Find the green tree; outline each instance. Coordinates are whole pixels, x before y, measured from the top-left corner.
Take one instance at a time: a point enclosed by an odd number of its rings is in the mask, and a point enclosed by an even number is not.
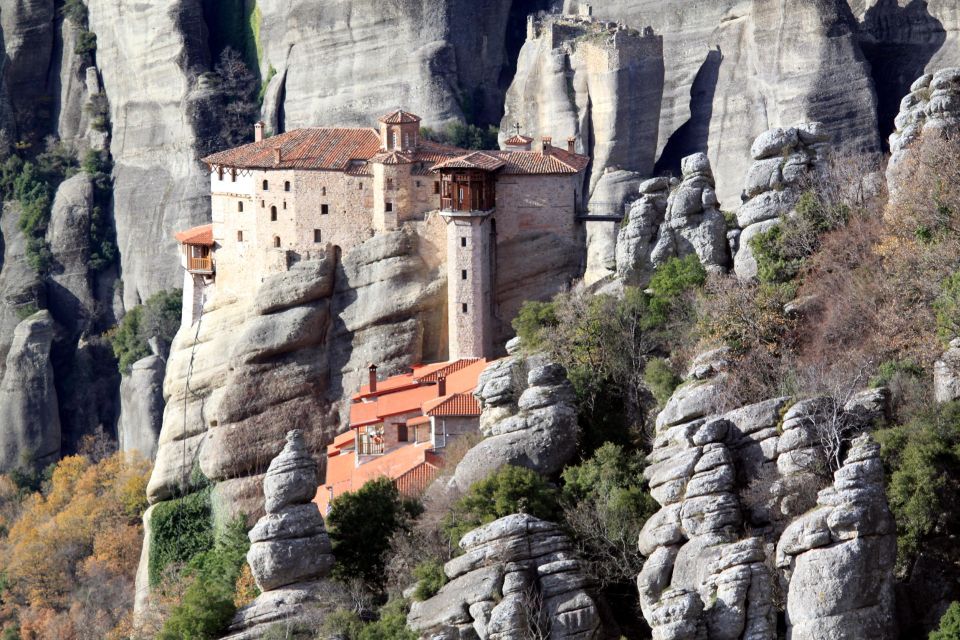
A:
[[[939,628],[929,634],[928,640],[960,640],[960,603],[954,601],[941,618]]]
[[[474,483],[460,499],[444,520],[443,525],[452,545],[457,545],[461,537],[471,530],[505,516],[522,511],[546,520],[556,520],[559,513],[556,490],[547,484],[539,474],[527,468],[505,465],[486,479]]]
[[[181,315],[182,291],[178,289],[158,292],[149,298],[144,305],[137,306],[128,311],[116,328],[110,335],[111,344],[121,372],[128,374],[133,363],[151,354],[149,339],[156,338],[161,356],[166,357],[173,339],[180,325]]]
[[[409,520],[419,514],[421,508],[419,503],[402,497],[390,478],[379,478],[365,484],[356,492],[342,494],[333,500],[326,522],[336,559],[334,575],[344,581],[357,577],[374,589],[382,588],[385,578],[385,553],[390,547],[390,538],[397,531],[408,527]]]
[[[682,381],[670,367],[668,362],[662,358],[653,358],[647,362],[644,371],[644,382],[660,406],[665,405],[676,388]]]

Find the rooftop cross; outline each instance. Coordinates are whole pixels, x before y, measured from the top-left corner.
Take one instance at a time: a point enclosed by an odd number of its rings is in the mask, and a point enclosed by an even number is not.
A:
[[[521,126],[519,122],[516,122],[513,126],[516,130],[516,135],[519,136],[520,136]]]

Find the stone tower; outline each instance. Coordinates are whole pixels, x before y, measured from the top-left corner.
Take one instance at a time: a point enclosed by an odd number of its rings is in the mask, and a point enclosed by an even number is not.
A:
[[[493,270],[493,250],[495,222],[492,211],[445,211],[440,212],[447,225],[447,271],[448,291],[449,359],[489,356],[491,349],[491,317]]]

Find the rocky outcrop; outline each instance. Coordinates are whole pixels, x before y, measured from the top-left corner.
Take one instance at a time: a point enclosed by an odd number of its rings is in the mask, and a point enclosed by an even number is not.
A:
[[[18,468],[41,469],[59,459],[61,443],[61,430],[53,368],[50,361],[50,351],[56,325],[48,311],[39,311],[19,322],[13,334],[13,340],[6,355],[4,372],[0,387],[0,424],[4,425],[0,433],[0,472],[7,473]]]
[[[551,136],[556,144],[563,145],[568,138],[575,136],[579,150],[592,153],[593,161],[589,187],[592,192],[608,167],[648,174],[652,173],[657,145],[660,108],[664,78],[663,38],[650,31],[641,32],[622,25],[571,14],[542,16],[528,20],[527,40],[520,52],[515,77],[507,94],[501,128],[502,141],[512,135],[514,123],[519,123],[528,136]]]
[[[5,55],[2,67],[2,99],[0,103],[0,128],[6,129],[11,136],[22,135],[25,139],[38,130],[42,131],[50,124],[44,121],[44,115],[49,116],[49,105],[45,113],[37,107],[50,99],[48,80],[49,64],[54,46],[55,4],[52,0],[4,0],[0,5],[0,27]]]
[[[724,272],[730,263],[726,237],[726,222],[719,208],[711,166],[706,154],[698,153],[683,159],[682,167],[683,181],[672,181],[666,178],[657,178],[645,181],[640,186],[641,198],[631,206],[628,218],[618,233],[616,256],[618,274],[626,284],[633,286],[645,286],[656,267],[675,257],[682,258],[688,255],[697,255],[700,261],[709,271]]]
[[[586,266],[583,281],[585,285],[590,286],[609,279],[616,275],[616,252],[618,231],[620,227],[617,221],[593,221],[587,220],[585,224],[587,249]],[[638,189],[641,182],[640,174],[630,171],[608,168],[601,177],[593,191],[588,207],[589,215],[607,216],[612,215],[617,216],[622,215],[638,197]]]
[[[523,356],[516,354],[492,363],[481,374],[474,394],[481,406],[480,431],[485,438],[467,452],[457,466],[448,485],[462,491],[506,465],[522,466],[547,476],[558,473],[576,452],[579,429],[573,388],[561,366],[550,362],[542,355]]]
[[[164,409],[163,386],[165,363],[159,356],[153,355],[137,361],[132,365],[130,374],[122,378],[120,385],[120,399],[121,411],[117,429],[120,450],[127,452],[136,451],[150,459],[154,459],[161,429]]]
[[[910,92],[901,100],[899,112],[894,122],[895,130],[889,137],[891,156],[887,169],[887,180],[891,192],[895,192],[901,177],[901,164],[907,156],[911,147],[923,136],[936,138],[946,133],[955,131],[960,124],[960,66],[940,70],[932,74],[925,74],[916,79],[910,87]]]
[[[734,270],[740,279],[756,278],[757,266],[750,243],[756,236],[778,225],[782,218],[794,214],[794,209],[803,191],[812,185],[811,176],[824,161],[829,150],[829,136],[821,122],[797,124],[787,128],[774,128],[760,135],[751,146],[751,156],[754,161],[746,176],[742,203],[737,211],[737,222],[740,232],[731,237],[735,245]]]
[[[785,615],[788,637],[800,639],[861,637],[860,628],[871,631],[862,637],[893,638],[893,564],[896,556],[894,531],[884,492],[877,446],[865,435],[854,441],[830,486],[821,473],[826,460],[821,437],[837,419],[861,426],[877,415],[884,394],[861,395],[841,410],[828,398],[814,398],[790,404],[790,398],[777,398],[718,414],[719,394],[725,385],[721,351],[700,362],[696,375],[678,389],[657,418],[655,439],[646,472],[651,494],[662,508],[646,522],[639,537],[639,549],[647,558],[638,580],[641,608],[656,640],[760,640],[777,638],[778,615]]]
[[[200,144],[196,111],[211,95],[198,76],[209,68],[204,52],[205,30],[200,1],[182,0],[166,4],[145,4],[132,11],[120,0],[89,0],[89,27],[97,36],[97,58],[110,104],[110,118],[114,132],[111,147],[114,163],[114,218],[123,277],[123,304],[128,309],[160,290],[180,287],[182,279],[173,232],[210,221],[208,170],[198,162],[197,153]]]
[[[949,402],[960,398],[960,338],[956,338],[950,342],[948,350],[935,362],[933,375],[934,383],[934,397],[937,402]]]
[[[287,434],[284,449],[271,462],[264,479],[266,513],[249,532],[251,545],[246,557],[261,594],[250,604],[237,612],[230,626],[228,638],[232,640],[251,640],[262,637],[271,624],[281,621],[286,625],[294,625],[301,621],[308,621],[315,626],[321,621],[323,612],[333,610],[339,602],[333,595],[339,590],[324,579],[328,576],[334,563],[330,544],[319,509],[313,501],[318,483],[317,466],[307,449],[300,431],[295,429]]]
[[[893,571],[896,554],[895,525],[887,504],[883,483],[883,468],[879,453],[880,447],[866,434],[853,441],[843,465],[835,472],[833,485],[820,492],[817,498],[817,508],[804,514],[788,526],[777,543],[776,566],[783,571],[783,578],[789,585],[786,605],[787,621],[795,640],[831,639],[866,637],[882,640],[897,637],[894,613],[894,586]]]
[[[87,328],[96,307],[96,297],[89,268],[90,242],[89,236],[90,216],[93,206],[93,184],[88,174],[81,172],[66,180],[58,187],[54,200],[46,236],[56,263],[49,277],[53,284],[48,287],[48,306],[70,331],[79,332]]]
[[[516,514],[502,518],[468,533],[459,541],[464,553],[445,564],[444,571],[449,580],[433,598],[412,604],[407,621],[409,627],[426,639],[475,637],[484,640],[531,637],[535,628],[545,637],[558,640],[587,640],[600,637],[602,627],[600,612],[570,541],[558,526],[526,514]]]
[[[845,0],[828,0],[798,3],[791,0],[760,0],[746,3],[735,0],[695,3],[678,0],[592,0],[593,15],[603,20],[622,21],[634,29],[650,25],[656,34],[662,34],[665,68],[657,169],[678,171],[681,158],[698,151],[708,152],[715,171],[719,201],[736,201],[742,179],[749,167],[747,153],[753,140],[765,130],[799,121],[820,121],[842,151],[880,150],[876,119],[876,102],[869,67],[858,45],[858,27]],[[575,11],[580,0],[564,0],[565,9]]]

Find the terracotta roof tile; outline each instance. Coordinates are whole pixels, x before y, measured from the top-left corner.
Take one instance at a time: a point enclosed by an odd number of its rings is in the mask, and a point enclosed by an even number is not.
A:
[[[472,394],[460,393],[452,394],[426,402],[422,408],[425,414],[429,416],[480,416],[480,407],[478,401]]]
[[[213,224],[206,224],[176,233],[175,236],[176,240],[182,244],[205,246],[211,246],[214,244],[213,237]]]
[[[388,165],[410,164],[414,162],[414,158],[412,154],[410,154],[394,151],[384,151],[370,158],[370,162]]]
[[[587,156],[571,152],[552,146],[547,153],[521,150],[497,150],[485,151],[477,153],[499,160],[502,164],[490,169],[480,166],[478,161],[474,161],[472,166],[467,159],[476,154],[469,154],[435,165],[434,170],[446,168],[479,168],[487,170],[500,170],[503,174],[518,175],[533,175],[574,174],[584,170],[591,159]]]
[[[532,143],[533,139],[529,137],[521,135],[515,135],[510,138],[506,140],[504,144],[511,146],[524,146]]]
[[[404,124],[420,122],[421,118],[414,114],[398,109],[379,118],[378,121],[387,124]]]
[[[283,133],[263,140],[212,154],[202,159],[208,164],[242,168],[277,169],[312,169],[345,170],[351,167],[351,160],[368,160],[380,151],[380,137],[378,132],[371,128],[306,128]],[[275,150],[278,146],[281,150],[281,161],[277,164]]]
[[[505,162],[501,159],[494,156],[490,153],[486,152],[477,151],[441,162],[436,165],[433,169],[451,169],[455,168],[472,169],[478,169],[486,171],[493,171],[504,166]]]

